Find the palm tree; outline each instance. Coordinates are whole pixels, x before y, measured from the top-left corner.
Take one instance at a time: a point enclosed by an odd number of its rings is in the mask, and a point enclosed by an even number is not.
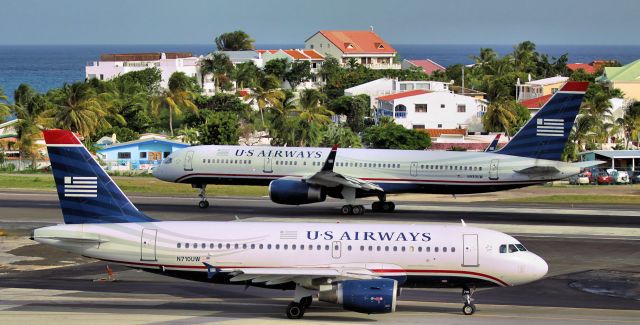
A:
[[[198,68],[200,73],[201,81],[201,86],[204,87],[205,77],[205,76],[209,74],[213,74],[215,70],[214,62],[212,58],[207,57],[199,61],[199,66]]]
[[[229,74],[233,71],[233,65],[230,59],[226,54],[222,53],[213,53],[211,59],[211,66],[212,70],[215,90],[216,93],[222,84],[222,80]]]
[[[270,135],[272,139],[272,144],[282,146],[293,143],[295,143],[296,135],[296,127],[297,121],[294,117],[297,109],[296,105],[297,101],[295,94],[291,91],[288,90],[283,92],[284,96],[282,101],[278,102],[275,107],[275,115],[273,118],[270,129]]]
[[[254,41],[248,34],[240,30],[232,32],[224,33],[214,39],[218,50],[223,51],[237,51],[250,50],[255,49],[253,45]]]
[[[21,161],[24,155],[32,159],[32,166],[35,167],[35,162],[39,156],[39,151],[34,141],[38,138],[42,129],[53,125],[53,119],[46,117],[43,113],[48,109],[51,104],[44,97],[40,95],[26,84],[21,84],[16,90],[14,94],[15,102],[12,106],[12,110],[18,120],[15,126],[17,133],[17,144],[19,151]]]
[[[252,88],[252,93],[250,96],[255,102],[260,112],[263,130],[265,126],[264,119],[264,111],[266,108],[275,107],[281,103],[284,99],[284,93],[276,87],[281,83],[276,76],[270,75],[262,77],[259,83],[253,90]]]
[[[360,65],[356,58],[352,57],[347,60],[347,67],[352,70],[357,68]]]
[[[93,88],[86,84],[82,83],[67,84],[65,83],[62,88],[52,94],[54,107],[48,109],[44,112],[45,116],[55,120],[58,127],[80,133],[83,137],[87,138],[94,134],[99,130],[112,127],[107,118],[108,116],[117,118],[124,124],[124,119],[120,116],[111,116],[112,112],[108,108],[95,92]]]
[[[0,87],[0,121],[2,121],[6,116],[10,114],[10,107],[8,101],[8,97],[4,94],[4,90]]]
[[[481,47],[479,56],[473,56],[471,57],[474,61],[476,65],[478,65],[482,66],[494,61],[497,59],[497,54],[493,49],[489,48],[482,48]]]
[[[517,123],[518,118],[512,109],[510,104],[507,100],[499,99],[490,104],[487,108],[487,111],[482,118],[484,129],[488,131],[505,131],[508,136],[513,124]]]
[[[170,133],[172,138],[174,136],[173,125],[173,119],[174,115],[177,117],[181,115],[183,110],[186,109],[196,113],[198,110],[197,106],[193,103],[194,95],[190,90],[179,87],[179,83],[172,83],[170,79],[169,83],[170,87],[159,95],[155,97],[151,100],[150,107],[152,113],[157,114],[161,111],[168,110]],[[176,78],[178,73],[174,73],[171,78]]]
[[[321,134],[320,130],[321,126],[325,125],[331,122],[332,111],[327,108],[322,102],[327,98],[321,92],[315,89],[304,89],[300,95],[299,106],[297,110],[301,126],[300,146],[304,146],[306,144],[317,145],[321,140]]]
[[[198,142],[199,133],[198,132],[196,128],[191,128],[186,126],[178,130],[178,134],[182,136],[183,136],[183,141],[192,145]]]
[[[577,149],[579,151],[584,149],[584,145],[590,136],[590,134],[594,124],[594,120],[590,115],[580,114],[576,119],[570,136],[570,140],[576,143]]]
[[[258,69],[256,65],[251,61],[243,63],[241,63],[235,66],[231,74],[232,75],[232,79],[236,81],[236,87],[241,89],[246,87],[244,86],[250,87],[254,84],[258,75]]]

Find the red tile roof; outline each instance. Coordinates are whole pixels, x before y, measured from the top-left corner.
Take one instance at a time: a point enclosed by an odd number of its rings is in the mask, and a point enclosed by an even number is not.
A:
[[[407,60],[408,62],[417,67],[421,67],[426,74],[431,74],[436,71],[442,71],[446,70],[446,68],[435,62],[429,59],[425,59],[423,60]]]
[[[413,91],[409,91],[398,93],[388,95],[377,97],[377,99],[388,102],[397,99],[414,96],[429,93],[429,91],[421,90],[411,90]]]
[[[567,68],[571,71],[577,71],[578,69],[582,69],[587,73],[591,74],[595,74],[597,69],[593,66],[589,64],[583,63],[569,63],[571,64],[567,64]]]
[[[467,133],[467,129],[426,129],[422,130],[418,130],[429,134],[431,138],[436,138],[446,134],[447,135],[466,135]]]
[[[525,100],[520,103],[521,104],[529,109],[540,109],[553,95],[554,94],[551,94],[547,95],[531,99]]]
[[[395,54],[397,51],[381,38],[374,31],[357,31],[337,30],[335,31],[323,30],[319,32],[344,53],[370,53],[391,54]]]
[[[295,60],[306,60],[311,59],[303,53],[299,51],[295,50],[283,50],[284,52],[290,56]]]
[[[317,60],[324,60],[324,56],[321,55],[321,54],[314,50],[303,50],[304,54],[305,54],[312,59]]]

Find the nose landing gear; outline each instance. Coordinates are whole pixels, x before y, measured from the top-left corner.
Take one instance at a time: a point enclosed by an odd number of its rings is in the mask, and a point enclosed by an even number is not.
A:
[[[199,189],[199,193],[198,197],[200,198],[200,203],[199,201],[198,205],[201,209],[205,209],[209,207],[209,203],[206,197],[206,183],[205,185],[197,184],[192,184],[193,189],[194,188],[198,188]]]
[[[468,288],[463,288],[462,294],[463,298],[464,304],[462,311],[464,315],[472,315],[474,314],[476,310],[476,306],[471,302],[473,301],[472,296],[474,291]]]

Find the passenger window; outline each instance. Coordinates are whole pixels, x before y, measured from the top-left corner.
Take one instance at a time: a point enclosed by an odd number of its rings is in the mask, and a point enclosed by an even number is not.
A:
[[[385,246],[385,251],[388,252],[389,250],[389,246]]]
[[[418,252],[422,252],[422,247],[418,247]]]
[[[451,247],[451,252],[454,253],[455,251],[455,247]]]
[[[439,247],[435,247],[434,250],[434,252],[437,252],[435,253],[439,252]]]
[[[361,245],[360,247],[360,251],[364,251],[364,246]]]
[[[181,248],[181,243],[177,243],[177,248]]]
[[[205,249],[206,248],[206,244],[204,243],[202,243],[201,246],[202,249]]]
[[[518,250],[515,245],[511,244],[510,243],[508,247],[509,249],[509,253],[513,253],[518,251]]]
[[[313,245],[308,245],[308,250],[313,250]]]
[[[223,246],[220,242],[218,245],[219,250],[220,249],[222,249],[222,245]]]
[[[377,246],[376,249],[378,252],[381,251],[381,246]]]
[[[294,243],[292,246],[292,250],[296,250],[296,246]]]
[[[239,248],[239,244],[236,243],[234,246],[234,249],[238,249]]]
[[[275,247],[276,250],[279,250],[280,249],[280,245],[278,244],[276,244]]]
[[[259,249],[262,250],[264,246],[262,245],[264,244],[259,244]]]
[[[231,244],[229,243],[226,244],[226,249],[230,249],[231,248]]]
[[[397,252],[397,246],[393,246],[393,251],[396,252]]]
[[[271,244],[268,244],[267,247],[268,250],[271,250],[272,246]]]
[[[185,243],[185,248],[189,248],[190,247],[189,243]]]
[[[350,245],[347,247],[348,251],[351,251],[352,250],[352,246]]]
[[[250,246],[252,250],[255,249],[255,244],[251,244],[251,246]]]
[[[214,249],[214,245],[215,246],[212,242],[209,246],[210,246],[210,249]]]
[[[193,243],[193,248],[196,249],[198,248],[198,244],[197,243]]]
[[[443,250],[442,250],[445,254],[447,251],[447,247],[443,247]]]
[[[286,244],[284,244],[283,247],[284,250],[287,250],[288,249],[288,245]]]
[[[247,243],[243,244],[242,248],[245,249],[247,249],[247,244],[245,244]]]
[[[405,248],[406,250],[405,246],[402,246],[401,249],[402,252],[405,252]]]
[[[430,247],[426,247],[426,252],[430,252],[431,251]]]
[[[325,245],[325,250],[329,251],[328,250],[330,249],[330,246],[329,245]]]

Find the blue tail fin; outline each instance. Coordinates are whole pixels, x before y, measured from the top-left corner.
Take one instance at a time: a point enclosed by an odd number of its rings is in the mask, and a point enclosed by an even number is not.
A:
[[[555,93],[533,118],[527,122],[523,128],[515,135],[507,145],[495,153],[538,159],[560,160],[570,132],[572,128],[580,108],[583,97],[588,87],[588,82],[567,82],[559,91]]]
[[[65,130],[44,130],[44,135],[65,223],[70,224],[93,223],[111,223],[144,222],[156,221],[139,211],[92,157],[76,136],[72,132]]]
[[[485,152],[492,152],[497,150],[497,148],[501,134],[497,134],[490,144],[485,150]]]

